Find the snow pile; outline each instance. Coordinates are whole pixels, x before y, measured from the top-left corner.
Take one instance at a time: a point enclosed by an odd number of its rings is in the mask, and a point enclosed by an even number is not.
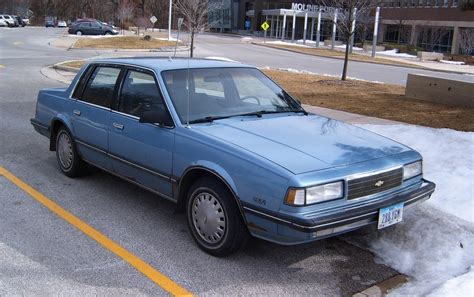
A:
[[[455,65],[465,65],[465,63],[460,61],[455,61],[443,60],[438,61],[441,63]]]
[[[430,297],[443,297],[453,295],[454,292],[458,296],[468,296],[474,294],[474,268],[471,267],[469,272],[461,276],[452,279],[443,284],[443,285],[427,296]]]
[[[424,158],[424,177],[438,184],[436,190],[430,200],[406,211],[402,223],[376,232],[366,229],[345,237],[348,241],[371,250],[377,256],[376,260],[414,278],[415,279],[390,293],[395,296],[422,295],[432,293],[436,296],[463,295],[463,288],[471,288],[474,283],[474,275],[472,271],[466,274],[474,264],[474,154],[474,132],[461,132],[448,129],[435,129],[410,125],[360,125],[361,127],[386,136],[410,146],[420,152]],[[455,288],[446,294],[448,288]]]
[[[243,43],[244,42],[252,41],[254,39],[250,37],[243,37],[240,39]]]
[[[391,50],[381,51],[377,51],[376,54],[382,55],[395,57],[402,58],[417,58],[417,56],[404,53],[400,53],[399,54],[398,49],[393,49]]]
[[[307,39],[306,41],[306,45],[311,45],[315,46],[316,45],[316,41],[314,41]],[[296,41],[296,43],[301,44],[303,44],[304,40],[302,39],[300,39]],[[323,42],[320,42],[320,44],[323,44]]]

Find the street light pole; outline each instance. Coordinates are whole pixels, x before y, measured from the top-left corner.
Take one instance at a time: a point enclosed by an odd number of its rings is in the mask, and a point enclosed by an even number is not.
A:
[[[169,12],[168,29],[168,39],[170,42],[171,38],[171,30],[172,14],[172,0],[169,0]]]

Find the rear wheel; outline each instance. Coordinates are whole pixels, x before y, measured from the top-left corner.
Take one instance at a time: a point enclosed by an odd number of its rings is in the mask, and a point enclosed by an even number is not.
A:
[[[188,226],[194,239],[200,248],[211,255],[218,256],[225,256],[237,251],[246,244],[249,236],[248,231],[243,222],[242,216],[234,199],[229,191],[222,183],[215,179],[210,177],[205,177],[198,180],[191,188],[188,195],[187,212]]]
[[[80,31],[76,31],[76,35],[79,36],[83,35],[83,32],[79,30]]]
[[[87,166],[86,164],[79,156],[76,149],[75,144],[71,135],[67,129],[61,126],[58,131],[56,137],[56,155],[59,167],[64,174],[69,177],[75,177],[79,176],[83,174]]]

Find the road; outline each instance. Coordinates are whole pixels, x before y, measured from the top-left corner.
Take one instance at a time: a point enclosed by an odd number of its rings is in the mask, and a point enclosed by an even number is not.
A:
[[[348,296],[396,274],[393,269],[376,263],[371,253],[350,244],[339,237],[293,247],[285,247],[254,239],[239,253],[226,258],[214,258],[200,251],[194,243],[187,229],[184,215],[175,213],[173,204],[97,169],[84,178],[72,179],[63,176],[57,167],[54,153],[48,151],[48,140],[35,132],[28,121],[34,114],[37,93],[41,88],[65,86],[58,82],[45,77],[39,72],[42,68],[60,61],[94,56],[99,52],[57,49],[48,44],[64,33],[62,29],[26,28],[0,29],[0,165],[56,203],[194,294],[239,295],[257,294]],[[49,295],[53,294],[72,295],[162,295],[166,292],[122,259],[56,215],[4,177],[0,176],[0,295]],[[220,51],[214,52],[211,44],[199,45],[199,55],[224,55]],[[226,56],[234,59],[233,53],[240,50],[236,45]],[[215,48],[231,48],[225,43]],[[251,62],[250,52],[244,56]],[[348,237],[361,236],[357,232]]]

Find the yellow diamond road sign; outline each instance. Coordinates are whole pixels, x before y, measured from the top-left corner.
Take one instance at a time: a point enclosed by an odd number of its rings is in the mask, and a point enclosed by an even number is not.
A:
[[[268,23],[269,22],[264,22],[261,26],[261,28],[265,31],[267,31],[270,26]]]

